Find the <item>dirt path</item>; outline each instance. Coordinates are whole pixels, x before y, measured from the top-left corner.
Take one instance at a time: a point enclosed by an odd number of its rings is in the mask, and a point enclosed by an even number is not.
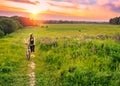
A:
[[[35,86],[35,71],[34,73],[35,68],[35,64],[32,59],[29,65],[28,65],[30,68],[30,73],[28,74],[30,78],[30,86]],[[31,59],[35,58],[33,57],[35,56],[31,56]]]

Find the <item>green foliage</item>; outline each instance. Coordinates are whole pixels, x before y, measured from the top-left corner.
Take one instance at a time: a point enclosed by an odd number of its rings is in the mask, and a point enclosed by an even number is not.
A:
[[[120,17],[114,17],[116,18],[111,18],[109,21],[110,24],[120,25]]]
[[[26,71],[27,73],[27,61],[25,57],[24,46],[22,43],[21,38],[18,38],[21,36],[17,37],[18,32],[16,35],[10,34],[8,34],[12,36],[13,37],[7,36],[5,37],[0,39],[0,86],[28,86],[29,82],[29,81]]]
[[[102,39],[94,40],[81,41],[81,39],[77,40],[74,39],[76,38],[71,38],[63,39],[59,38],[61,39],[57,39],[57,46],[51,45],[52,44],[54,44],[54,41],[50,42],[51,43],[45,43],[41,41],[41,42],[39,45],[39,49],[41,52],[39,53],[45,53],[43,56],[44,59],[41,61],[43,61],[45,66],[46,66],[46,70],[52,75],[47,75],[47,77],[52,77],[47,79],[49,80],[47,81],[51,82],[49,86],[53,86],[54,83],[57,82],[56,86],[111,86],[115,84],[118,86],[119,86],[118,84],[120,83],[119,81],[119,77],[116,74],[120,74],[118,69],[120,64],[119,63],[120,59],[119,57],[120,49],[120,45],[116,42],[112,40],[107,40],[107,41]],[[55,82],[52,82],[53,77],[55,80]],[[58,75],[54,76],[56,72],[57,74]],[[115,76],[117,78],[114,80]],[[114,74],[115,71],[117,73],[115,74]],[[49,47],[48,44],[50,44]],[[51,39],[50,37],[49,39]],[[116,82],[117,80],[118,82]],[[47,84],[46,86],[48,86]]]
[[[7,34],[9,34],[21,28],[28,26],[36,26],[37,25],[36,21],[32,20],[29,18],[24,17],[14,16],[10,17],[0,16],[0,31],[1,29],[0,33],[0,37],[2,37],[4,32],[5,36]],[[2,34],[2,32],[3,32],[3,33]]]
[[[14,20],[7,18],[2,18],[0,21],[0,23],[2,27],[5,34],[8,34],[15,31],[17,29],[18,29],[16,22]]]
[[[4,33],[1,29],[0,32],[0,38],[4,36]]]
[[[34,22],[37,22],[31,19],[26,17],[16,16],[12,16],[11,18],[18,21],[20,24],[21,25],[24,27],[29,26],[36,26],[36,23]]]
[[[18,20],[11,17],[12,18],[8,17],[1,16],[0,19],[0,37],[2,37],[5,33],[5,35],[13,32],[17,30],[18,29],[22,28],[22,26]]]

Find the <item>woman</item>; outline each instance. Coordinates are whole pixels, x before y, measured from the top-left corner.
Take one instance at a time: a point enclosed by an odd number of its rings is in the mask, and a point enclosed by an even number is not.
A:
[[[34,52],[35,50],[35,45],[34,42],[35,44],[34,39],[35,41],[33,34],[30,34],[29,44],[31,52]]]

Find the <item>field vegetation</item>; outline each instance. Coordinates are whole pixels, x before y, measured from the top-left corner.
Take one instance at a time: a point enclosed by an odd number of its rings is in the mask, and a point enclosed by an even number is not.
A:
[[[3,86],[29,86],[29,79],[28,72],[31,70],[27,67],[30,62],[30,61],[34,61],[36,65],[35,72],[35,76],[36,86],[119,86],[120,84],[120,34],[120,30],[119,26],[115,25],[99,24],[45,24],[42,26],[49,26],[46,28],[41,28],[41,26],[35,27],[28,27],[21,29],[20,29],[13,33],[9,34],[2,38],[0,38],[0,85]],[[35,58],[31,58],[29,62],[26,58],[25,54],[26,46],[24,43],[24,39],[28,38],[31,31],[34,35],[36,40],[36,43]]]

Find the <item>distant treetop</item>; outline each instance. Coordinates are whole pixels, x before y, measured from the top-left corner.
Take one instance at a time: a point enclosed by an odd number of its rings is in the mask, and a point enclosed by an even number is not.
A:
[[[114,17],[116,18],[111,18],[109,21],[110,24],[120,25],[120,17]]]

